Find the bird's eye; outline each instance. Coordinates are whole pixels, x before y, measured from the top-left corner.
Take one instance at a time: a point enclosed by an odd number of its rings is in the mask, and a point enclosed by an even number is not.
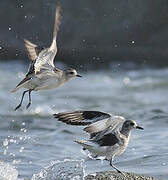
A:
[[[70,72],[69,74],[74,74],[74,72]]]
[[[130,123],[131,126],[134,126],[134,123]]]

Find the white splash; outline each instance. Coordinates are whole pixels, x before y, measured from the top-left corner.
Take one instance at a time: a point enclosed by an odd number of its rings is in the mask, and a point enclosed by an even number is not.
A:
[[[46,167],[38,173],[33,175],[32,179],[30,180],[53,180],[57,179],[62,180],[70,180],[68,179],[75,180],[80,180],[84,179],[84,171],[83,160],[74,160],[66,159],[63,161],[52,161],[49,166]]]
[[[3,146],[8,146],[8,140],[6,138],[3,142]]]
[[[3,163],[5,162],[0,161],[0,180],[19,180],[17,179],[18,175],[18,171],[13,167],[9,164],[7,163]]]

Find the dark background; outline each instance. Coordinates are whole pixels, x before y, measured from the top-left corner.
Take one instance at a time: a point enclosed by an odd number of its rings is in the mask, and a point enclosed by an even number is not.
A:
[[[168,64],[168,1],[166,0],[81,0],[62,0],[58,1],[54,0],[0,0],[0,60],[13,60],[15,59],[28,60],[24,46],[23,38],[29,39],[31,42],[47,47],[51,44],[56,3],[62,7],[62,14],[60,30],[58,36],[58,52],[56,60],[66,63],[66,64],[76,66],[76,65],[98,67],[103,66],[108,67],[109,64],[114,63],[122,63],[129,62],[144,65],[150,65],[158,67],[167,66]]]

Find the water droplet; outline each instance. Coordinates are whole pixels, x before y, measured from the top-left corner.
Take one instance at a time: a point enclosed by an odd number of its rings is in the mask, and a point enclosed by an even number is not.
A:
[[[164,166],[167,164],[164,162],[161,164]]]
[[[25,147],[21,147],[19,151],[19,152],[23,152],[24,148]]]
[[[7,154],[7,150],[5,149],[3,153],[5,156]]]
[[[8,146],[8,140],[6,138],[3,142],[3,146]]]
[[[25,122],[22,122],[22,125],[25,126]]]
[[[129,84],[131,80],[130,79],[129,77],[125,77],[123,80],[123,82],[125,85]]]

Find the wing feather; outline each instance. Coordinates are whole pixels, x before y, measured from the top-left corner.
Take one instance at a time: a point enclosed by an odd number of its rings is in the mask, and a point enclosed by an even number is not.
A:
[[[84,130],[89,133],[91,134],[98,133],[100,134],[98,135],[101,136],[108,133],[113,133],[119,131],[119,130],[124,122],[125,122],[125,118],[121,116],[111,116],[110,118],[106,119],[93,123],[92,124],[87,126]],[[102,133],[99,133],[100,131]]]
[[[109,114],[103,112],[95,111],[76,111],[74,112],[66,112],[55,114],[54,115],[55,118],[58,118],[58,121],[61,121],[67,124],[76,125],[82,125],[86,126],[86,125],[88,126],[84,128],[84,131],[88,132],[90,134],[90,138],[93,139],[97,140],[96,141],[100,139],[105,135],[111,133],[115,133],[119,131],[122,125],[125,121],[125,118],[121,116],[113,116]]]
[[[84,131],[88,132],[90,134],[97,133],[102,131],[106,129],[111,125],[110,123],[110,121],[111,123],[110,118],[106,118],[108,119],[104,119],[96,122],[89,125],[85,128],[84,127]]]
[[[28,40],[24,39],[25,46],[28,54],[29,59],[33,61],[37,58],[38,54],[37,56],[37,48],[36,50],[37,47],[38,46],[32,43]]]
[[[101,120],[105,118],[110,118],[111,116],[112,115],[103,112],[95,111],[75,111],[73,112],[67,112],[55,114],[54,115],[55,118],[58,118],[58,120],[68,124],[75,125],[89,125],[95,122],[99,122]]]
[[[56,45],[57,34],[59,30],[60,20],[60,13],[61,9],[59,5],[56,9],[55,20],[53,34],[53,39],[52,43],[50,47],[50,50],[53,50],[57,52],[57,43]]]
[[[45,70],[45,69],[48,70],[53,70],[55,66],[54,65],[54,59],[57,52],[57,45],[56,43],[57,33],[59,29],[60,19],[60,7],[58,7],[56,8],[55,21],[53,35],[53,39],[52,43],[50,47],[45,49],[39,53],[38,57],[36,58],[36,62],[34,66],[35,68],[35,73],[36,73],[42,69]]]

